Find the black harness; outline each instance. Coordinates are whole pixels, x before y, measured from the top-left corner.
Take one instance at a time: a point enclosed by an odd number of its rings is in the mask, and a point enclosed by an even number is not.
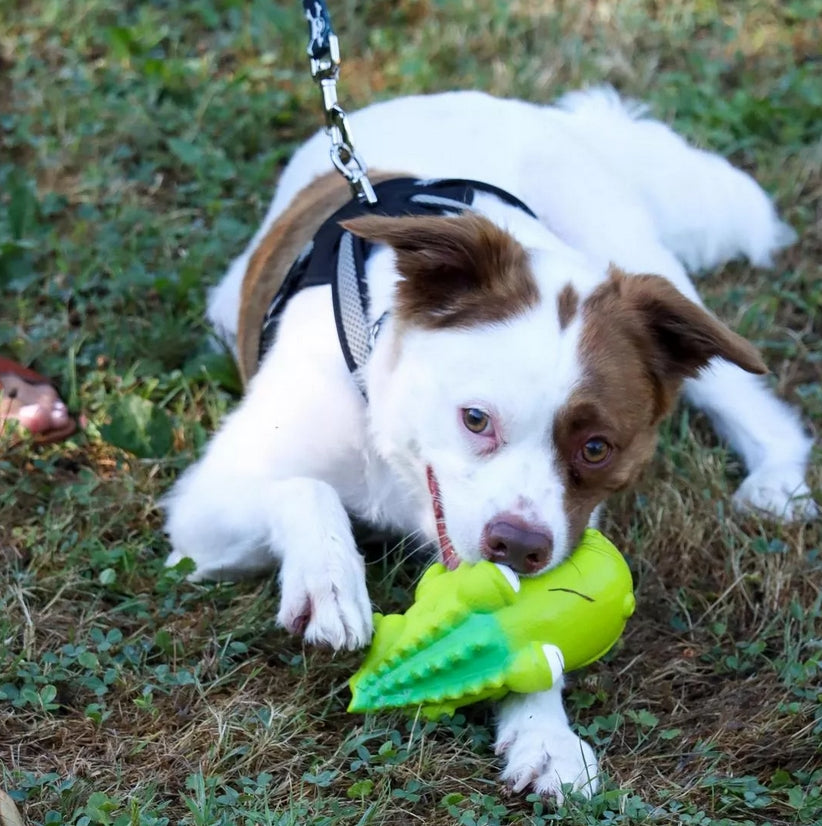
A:
[[[458,179],[420,180],[412,178],[398,178],[380,182],[373,187],[379,201],[371,205],[352,200],[327,219],[290,268],[264,317],[260,341],[259,358],[260,362],[274,342],[280,318],[288,301],[300,290],[314,286],[331,285],[334,314],[340,345],[349,370],[354,374],[366,363],[382,318],[372,325],[368,319],[369,299],[364,266],[374,245],[343,229],[340,222],[366,214],[395,217],[428,214],[456,214],[471,206],[477,193],[488,193],[536,218],[532,210],[511,194],[487,183]]]

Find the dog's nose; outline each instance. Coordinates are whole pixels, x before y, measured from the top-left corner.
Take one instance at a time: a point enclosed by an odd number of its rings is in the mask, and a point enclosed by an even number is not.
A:
[[[520,573],[534,573],[545,567],[550,559],[553,547],[553,536],[547,528],[531,526],[516,517],[506,515],[498,518],[486,525],[483,537],[483,556],[487,559],[507,565]]]

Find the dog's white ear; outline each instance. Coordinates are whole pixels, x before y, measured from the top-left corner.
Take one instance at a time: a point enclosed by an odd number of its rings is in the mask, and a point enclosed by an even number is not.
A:
[[[626,275],[612,268],[610,280],[593,293],[586,302],[585,313],[599,313],[605,324],[618,327],[638,345],[650,374],[663,384],[679,383],[684,379],[695,375],[714,357],[724,358],[750,373],[763,374],[768,370],[756,348],[700,306],[687,298],[666,279],[653,275]]]
[[[398,270],[402,277],[397,286],[395,311],[398,321],[430,329],[450,327],[467,327],[506,320],[537,304],[539,294],[526,252],[515,238],[480,215],[467,212],[456,216],[407,216],[403,217],[365,216],[343,222],[342,227],[367,240],[389,244],[396,253]]]

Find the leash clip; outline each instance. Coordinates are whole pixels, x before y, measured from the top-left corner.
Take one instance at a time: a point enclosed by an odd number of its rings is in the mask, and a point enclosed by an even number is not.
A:
[[[310,67],[312,78],[318,83],[324,80],[331,79],[335,81],[338,77],[340,64],[339,39],[333,33],[328,35],[327,45],[320,56],[314,56],[309,49]]]
[[[309,42],[307,50],[312,78],[320,87],[325,118],[325,130],[331,139],[331,159],[334,166],[347,180],[354,196],[359,203],[376,204],[377,197],[367,174],[367,166],[354,147],[350,126],[345,112],[338,102],[336,85],[339,75],[341,63],[338,38],[333,32],[328,11],[323,0],[304,0],[303,4],[309,27]]]

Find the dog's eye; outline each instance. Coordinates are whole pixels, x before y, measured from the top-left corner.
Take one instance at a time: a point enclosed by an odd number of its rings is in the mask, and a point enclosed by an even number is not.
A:
[[[488,414],[477,408],[466,408],[462,410],[462,421],[466,428],[471,432],[476,434],[480,434],[486,431],[490,425],[490,418]]]
[[[588,440],[582,447],[581,454],[585,462],[594,465],[601,464],[611,455],[611,447],[603,438],[596,437]]]

